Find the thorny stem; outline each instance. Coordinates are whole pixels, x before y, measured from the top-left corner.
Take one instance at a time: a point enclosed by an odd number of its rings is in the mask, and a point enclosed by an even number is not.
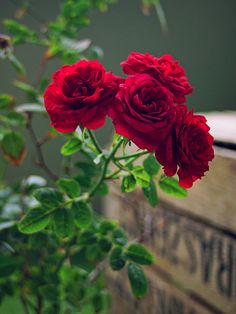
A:
[[[140,151],[142,152],[137,152],[133,154],[121,156],[115,157],[115,160],[123,160],[128,159],[133,157],[137,157],[148,154],[150,152],[146,151]]]
[[[125,170],[127,170],[124,165],[121,164],[118,160],[114,159],[113,161],[116,166],[121,170],[127,171]]]
[[[98,264],[94,270],[95,271],[92,271],[89,275],[89,282],[95,282],[96,280],[104,269],[107,267],[107,260],[105,260]]]
[[[57,175],[55,175],[47,165],[44,158],[41,148],[41,144],[38,140],[34,131],[32,127],[31,117],[28,118],[27,128],[29,132],[31,138],[36,150],[38,159],[38,166],[43,169],[52,180],[55,181],[58,179]]]
[[[120,146],[123,142],[123,138],[120,138],[114,146],[110,153],[106,158],[104,164],[101,175],[99,179],[95,185],[88,194],[89,194],[89,197],[93,196],[96,192],[100,186],[100,185],[103,181],[105,179],[108,166],[110,162],[113,158],[115,154],[119,148]]]
[[[87,129],[89,135],[91,140],[98,152],[98,153],[102,154],[103,153],[102,149],[99,144],[96,138],[93,133],[90,129]]]
[[[38,139],[38,145],[41,146],[51,139],[50,135],[48,134],[45,135],[45,136],[40,139]]]
[[[72,165],[71,156],[65,156],[68,157],[64,159],[63,169],[65,174],[69,176],[71,172],[72,168]]]
[[[138,158],[136,157],[132,157],[134,158],[130,158],[124,165],[123,164],[121,169],[121,167],[109,175],[104,178],[107,180],[112,179],[116,178],[116,177],[121,171],[125,169],[126,171],[128,170],[124,168],[126,167]]]

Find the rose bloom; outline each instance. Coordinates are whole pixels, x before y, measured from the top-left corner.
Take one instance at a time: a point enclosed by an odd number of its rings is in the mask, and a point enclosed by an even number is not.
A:
[[[44,95],[45,107],[51,119],[51,123],[59,132],[71,132],[75,130],[78,125],[91,129],[95,129],[100,127],[104,124],[109,106],[115,102],[115,97],[119,87],[119,83],[123,80],[109,72],[106,72],[101,64],[97,61],[88,61],[82,60],[72,65],[66,65],[60,68],[53,76],[53,81],[47,88]]]
[[[185,95],[192,93],[192,88],[187,79],[185,73],[184,69],[180,66],[178,61],[174,61],[171,55],[164,55],[160,58],[152,56],[148,53],[143,54],[138,52],[132,52],[125,61],[121,62],[121,65],[125,74],[131,75],[143,73],[146,73],[154,77],[167,87],[174,95],[174,102],[178,104],[184,103],[186,99]]]
[[[195,114],[191,110],[190,113],[185,105],[180,105],[176,107],[177,113],[176,121],[171,132],[165,142],[161,142],[156,152],[156,158],[164,167],[164,171],[167,176],[173,176],[177,171],[180,186],[186,188],[190,188],[195,181],[203,176],[205,172],[209,170],[209,163],[214,157],[213,142],[213,138],[209,133],[209,127],[206,123],[206,119],[204,116]]]
[[[154,151],[157,147],[159,141],[164,141],[166,136],[173,124],[175,119],[175,106],[173,102],[173,95],[169,90],[158,81],[148,74],[141,74],[139,75],[132,75],[127,78],[124,83],[120,85],[120,89],[117,95],[119,102],[110,107],[108,114],[112,119],[117,133],[133,141],[139,148]]]

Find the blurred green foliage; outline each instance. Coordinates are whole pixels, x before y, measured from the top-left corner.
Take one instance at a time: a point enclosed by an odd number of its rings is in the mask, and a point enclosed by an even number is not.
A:
[[[52,58],[58,58],[61,63],[72,63],[81,59],[102,59],[103,51],[88,39],[78,39],[78,30],[90,24],[90,15],[93,10],[106,11],[115,0],[63,0],[56,20],[46,23],[42,23],[40,31],[31,30],[25,25],[15,20],[6,19],[2,22],[10,35],[0,35],[0,58],[9,61],[15,69],[19,79],[12,82],[25,96],[25,102],[21,103],[12,95],[0,93],[0,144],[4,159],[0,180],[0,303],[12,296],[20,300],[24,313],[68,313],[80,313],[84,314],[101,313],[109,313],[110,297],[105,284],[104,270],[109,266],[116,271],[126,267],[134,297],[140,298],[147,293],[147,282],[142,265],[151,265],[154,260],[152,254],[141,244],[130,243],[127,234],[117,221],[106,220],[92,208],[90,201],[95,194],[105,195],[109,192],[107,180],[119,178],[121,170],[125,173],[121,186],[122,192],[130,192],[138,186],[142,188],[145,196],[153,207],[157,206],[158,199],[156,190],[159,185],[167,193],[177,196],[185,196],[183,190],[177,189],[174,182],[159,177],[160,167],[153,155],[148,155],[141,166],[134,166],[134,161],[148,152],[137,153],[132,155],[126,154],[125,149],[129,142],[121,137],[114,136],[109,152],[101,150],[92,133],[85,129],[62,135],[50,127],[41,138],[37,138],[33,125],[33,116],[46,114],[43,104],[43,93],[50,80],[44,76],[44,67]],[[35,166],[44,169],[45,177],[32,175],[24,178],[10,186],[4,176],[5,161],[15,166],[20,166],[24,161],[27,151],[25,136],[26,131],[30,137],[35,148],[36,155]],[[26,70],[14,53],[14,46],[28,43],[45,47],[39,67],[39,71],[34,84],[28,83]],[[63,174],[56,174],[48,167],[43,154],[42,146],[57,137],[63,137],[65,142],[61,149],[63,160]],[[24,2],[18,11],[18,15],[31,13],[29,2]],[[146,12],[153,6],[161,5],[159,1],[143,1]],[[123,155],[116,158],[115,153],[123,143]],[[112,172],[107,167],[112,160],[118,170]]]

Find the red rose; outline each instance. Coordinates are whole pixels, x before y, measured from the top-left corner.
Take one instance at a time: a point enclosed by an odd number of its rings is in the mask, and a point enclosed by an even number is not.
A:
[[[125,80],[125,83],[120,85],[120,89],[117,96],[120,102],[111,107],[108,114],[112,119],[117,133],[133,141],[139,148],[151,151],[156,149],[159,141],[164,140],[166,135],[169,131],[174,122],[175,116],[175,106],[173,102],[173,95],[169,90],[158,81],[148,74],[142,74],[138,75],[130,76]]]
[[[136,52],[129,53],[128,60],[122,62],[121,65],[123,67],[123,71],[127,74],[135,74],[146,73],[156,78],[162,83],[173,93],[174,97],[174,102],[179,104],[184,103],[186,99],[185,95],[192,93],[192,88],[187,79],[185,75],[184,69],[180,66],[178,61],[174,61],[171,55],[164,55],[159,58],[153,56],[148,53],[144,54]]]
[[[153,72],[157,71],[155,70],[155,66],[156,64],[158,59],[150,54],[148,53],[143,54],[138,52],[131,52],[128,57],[129,58],[125,61],[121,62],[121,65],[123,68],[124,73],[131,75],[139,74],[149,72],[149,75],[153,70]]]
[[[115,100],[115,96],[118,90],[119,84],[121,80],[110,72],[106,72],[101,64],[97,61],[87,61],[83,60],[71,65],[65,65],[53,74],[53,81],[47,88],[44,95],[45,107],[51,119],[51,123],[59,132],[71,132],[75,130],[78,125],[91,129],[95,129],[100,127],[104,124],[108,108]]]
[[[213,142],[213,138],[209,133],[209,127],[206,123],[206,118],[201,115],[194,114],[193,111],[188,112],[186,105],[180,105],[176,107],[177,112],[176,113],[177,117],[172,131],[164,143],[163,141],[159,146],[156,152],[156,158],[164,167],[164,171],[167,176],[172,176],[177,172],[179,179],[179,183],[182,187],[189,188],[192,186],[193,182],[202,177],[205,172],[209,170],[209,166],[208,164],[214,157]]]

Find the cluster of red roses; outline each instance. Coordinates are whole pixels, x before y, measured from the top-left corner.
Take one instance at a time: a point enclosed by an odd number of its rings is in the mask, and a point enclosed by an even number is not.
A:
[[[128,77],[124,79],[104,70],[103,66],[97,61],[80,61],[73,65],[65,65],[53,75],[53,81],[47,88],[44,96],[46,109],[50,116],[52,124],[59,132],[73,132],[78,125],[91,129],[100,128],[104,123],[107,115],[111,117],[117,133],[129,139],[142,149],[146,149],[151,152],[155,151],[157,160],[163,165],[166,176],[173,176],[177,171],[180,186],[190,188],[195,180],[202,177],[208,169],[208,162],[214,158],[213,143],[213,138],[209,133],[209,128],[206,123],[205,117],[188,111],[187,107],[184,103],[186,99],[185,95],[190,94],[192,89],[185,75],[183,68],[169,55],[165,55],[159,58],[151,55],[132,52],[126,61],[120,63]]]

